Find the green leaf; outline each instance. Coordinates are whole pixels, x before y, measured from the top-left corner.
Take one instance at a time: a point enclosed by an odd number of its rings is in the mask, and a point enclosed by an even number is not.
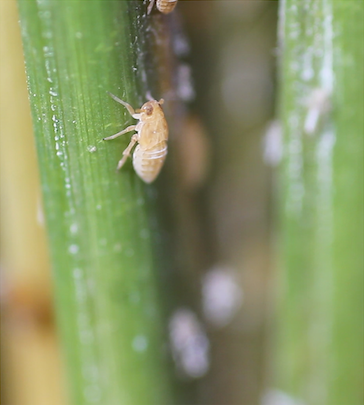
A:
[[[145,101],[145,84],[142,79],[146,75],[141,56],[148,43],[146,38],[148,22],[144,3],[137,2],[92,0],[84,1],[19,0],[20,18],[35,136],[42,182],[43,198],[55,284],[56,306],[64,349],[72,402],[76,405],[89,404],[159,405],[172,403],[171,385],[165,352],[166,332],[163,325],[156,278],[157,261],[154,254],[150,223],[154,217],[152,209],[152,187],[144,185],[127,162],[119,174],[115,171],[117,163],[130,139],[129,135],[104,143],[101,138],[112,135],[134,122],[126,110],[107,95],[108,90],[137,108]]]
[[[363,252],[363,113],[364,107],[362,66],[364,45],[363,38],[364,3],[359,1],[343,1],[329,0],[315,1],[290,0],[281,3],[281,39],[282,43],[281,78],[281,114],[284,131],[284,146],[282,216],[282,257],[283,271],[280,278],[280,297],[278,349],[276,368],[276,379],[280,388],[312,405],[360,405],[363,400],[362,382],[363,378]]]

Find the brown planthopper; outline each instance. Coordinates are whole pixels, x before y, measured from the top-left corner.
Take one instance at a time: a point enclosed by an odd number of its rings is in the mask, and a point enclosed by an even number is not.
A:
[[[162,13],[165,14],[172,12],[176,5],[178,0],[150,0],[150,3],[147,10],[147,14],[150,14],[152,10],[155,3],[156,2],[157,9]]]
[[[165,160],[167,154],[168,126],[161,106],[164,102],[163,98],[159,101],[153,100],[148,101],[139,109],[135,110],[132,106],[110,93],[109,94],[112,98],[127,108],[132,117],[140,121],[137,124],[129,126],[120,132],[107,138],[103,138],[103,140],[110,140],[134,130],[138,132],[133,135],[129,144],[123,152],[123,158],[118,162],[117,170],[121,169],[129,156],[134,145],[138,143],[133,154],[133,165],[135,170],[138,175],[144,182],[149,183],[153,182],[159,174]]]

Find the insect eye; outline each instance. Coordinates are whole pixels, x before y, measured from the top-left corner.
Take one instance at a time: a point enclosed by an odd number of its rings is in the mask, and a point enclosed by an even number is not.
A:
[[[153,111],[153,107],[151,105],[147,105],[146,107],[145,105],[145,111],[148,116],[152,115]]]

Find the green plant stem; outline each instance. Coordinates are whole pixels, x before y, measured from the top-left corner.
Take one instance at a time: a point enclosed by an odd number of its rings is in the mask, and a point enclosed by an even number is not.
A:
[[[145,40],[145,33],[140,27],[140,21],[145,21],[145,6],[140,2],[83,1],[19,0],[20,17],[30,98],[43,192],[43,198],[55,284],[56,307],[64,350],[72,404],[143,405],[173,404],[165,356],[165,330],[162,323],[155,270],[156,268],[148,210],[150,205],[149,190],[135,174],[129,163],[118,173],[114,170],[129,139],[129,135],[110,142],[103,142],[101,138],[114,134],[134,122],[126,110],[107,95],[108,90],[138,108],[146,98],[139,92],[143,86],[139,78],[143,75],[139,57]]]
[[[313,0],[288,0],[281,3],[280,9],[281,60],[281,114],[284,131],[283,195],[281,218],[283,271],[280,278],[280,295],[278,350],[275,374],[279,388],[311,405],[360,405],[363,400],[363,231],[363,93],[364,88],[362,67],[364,46],[363,39],[364,2],[359,1]],[[318,113],[316,123],[313,117]]]

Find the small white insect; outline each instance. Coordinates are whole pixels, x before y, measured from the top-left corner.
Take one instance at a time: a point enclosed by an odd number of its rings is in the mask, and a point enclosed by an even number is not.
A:
[[[194,378],[199,378],[206,374],[210,366],[209,349],[210,344],[206,334],[196,315],[190,309],[183,308],[176,310],[169,322],[169,331],[172,354],[177,367],[184,375]]]
[[[330,92],[323,88],[316,88],[312,90],[307,102],[308,109],[304,124],[304,131],[309,135],[313,135],[316,131],[319,125],[330,110],[331,108]]]
[[[132,106],[110,93],[109,94],[114,100],[125,106],[133,118],[139,120],[138,124],[129,126],[120,132],[107,138],[103,138],[103,140],[110,140],[131,131],[136,131],[137,133],[133,135],[129,144],[123,152],[123,158],[118,162],[117,170],[121,169],[124,164],[131,153],[132,149],[137,142],[138,144],[133,153],[133,165],[135,170],[138,175],[144,182],[149,183],[153,182],[159,174],[165,160],[167,154],[168,126],[161,106],[164,102],[163,98],[159,101],[153,100],[148,101],[139,109],[135,110]]]
[[[229,324],[237,313],[240,308],[243,301],[244,295],[242,290],[238,284],[234,271],[227,267],[218,265],[205,274],[202,281],[202,300],[204,316],[209,323],[216,327],[223,327]]]
[[[156,2],[157,9],[163,14],[167,14],[173,11],[176,5],[178,0],[150,0],[150,3],[147,10],[147,14],[150,14],[152,10],[155,3]]]

